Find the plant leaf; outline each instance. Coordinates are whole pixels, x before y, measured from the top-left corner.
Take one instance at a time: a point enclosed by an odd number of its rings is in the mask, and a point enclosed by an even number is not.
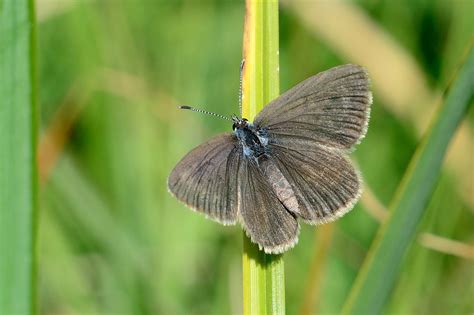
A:
[[[430,128],[415,153],[393,200],[390,207],[390,216],[381,227],[358,276],[343,310],[343,314],[377,314],[381,313],[394,285],[398,275],[404,254],[416,235],[417,227],[421,219],[430,196],[435,187],[437,180],[448,145],[473,98],[474,66],[474,49],[471,49],[464,65],[460,70],[457,78],[450,89],[443,104],[439,109]]]
[[[35,26],[33,1],[25,0],[6,0],[0,2],[0,171],[0,314],[27,314],[34,313],[35,295],[34,289],[35,281],[34,263],[35,259],[35,217],[37,204],[36,165],[35,72]]]

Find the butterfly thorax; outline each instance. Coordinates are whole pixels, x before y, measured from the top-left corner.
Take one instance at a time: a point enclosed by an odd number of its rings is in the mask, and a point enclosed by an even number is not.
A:
[[[244,155],[248,157],[257,158],[262,155],[265,151],[265,146],[268,141],[265,134],[257,128],[246,119],[242,118],[243,119],[236,119],[233,125],[233,129],[236,136],[243,149]]]

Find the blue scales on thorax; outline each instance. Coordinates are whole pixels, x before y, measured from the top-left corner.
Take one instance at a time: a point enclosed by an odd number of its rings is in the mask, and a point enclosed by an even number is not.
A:
[[[265,153],[265,147],[268,143],[268,138],[263,130],[257,130],[254,125],[248,122],[246,118],[234,120],[233,128],[234,132],[243,148],[243,152],[246,157],[256,159]]]

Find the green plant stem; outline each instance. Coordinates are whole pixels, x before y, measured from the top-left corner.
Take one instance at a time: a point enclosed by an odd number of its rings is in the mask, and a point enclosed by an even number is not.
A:
[[[37,206],[36,161],[35,70],[35,27],[33,0],[2,0],[0,4],[0,192],[0,314],[31,314],[35,312],[34,272],[35,248],[35,215]]]
[[[461,69],[446,98],[439,110],[431,126],[414,155],[390,208],[390,216],[381,227],[358,276],[343,310],[343,314],[380,314],[392,290],[398,275],[404,255],[408,247],[415,237],[417,228],[427,203],[436,183],[448,145],[456,129],[473,99],[474,65],[474,50],[471,49],[465,63]]]
[[[242,116],[252,121],[263,106],[279,95],[279,64],[278,1],[274,0],[262,1],[246,0],[246,14],[244,36],[244,50],[245,66],[243,82],[243,99]],[[284,265],[282,255],[269,255],[259,250],[257,245],[253,244],[244,233],[243,260],[243,282],[244,314],[285,314]]]

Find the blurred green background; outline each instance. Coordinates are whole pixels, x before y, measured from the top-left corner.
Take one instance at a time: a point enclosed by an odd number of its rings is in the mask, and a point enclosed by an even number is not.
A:
[[[39,267],[39,310],[41,314],[234,314],[242,312],[242,233],[240,227],[222,227],[187,209],[167,192],[166,179],[174,164],[191,149],[216,133],[232,130],[228,122],[176,109],[178,104],[187,104],[226,115],[238,114],[238,89],[245,7],[243,1],[37,0],[39,79],[41,118],[40,162]],[[364,196],[355,209],[330,227],[316,228],[303,225],[299,244],[285,256],[287,313],[338,314],[396,188],[421,137],[473,39],[474,21],[474,1],[365,1],[351,2],[283,1],[280,12],[280,58],[281,92],[311,75],[343,63],[356,63],[367,67],[372,78],[374,102],[367,136],[352,156],[360,166],[366,185]],[[412,245],[403,264],[401,275],[386,310],[387,314],[471,314],[474,310],[474,243],[473,130],[474,118],[472,108],[450,147],[443,173],[420,228],[420,237]]]

